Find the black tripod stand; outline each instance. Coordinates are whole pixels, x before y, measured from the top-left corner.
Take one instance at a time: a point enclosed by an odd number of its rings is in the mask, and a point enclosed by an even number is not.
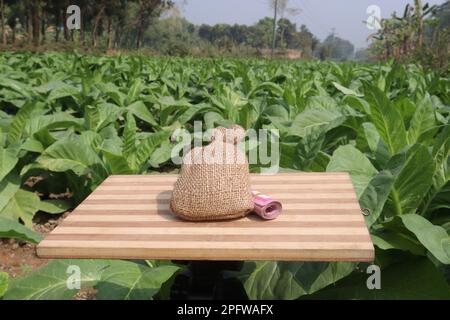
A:
[[[177,276],[175,279],[171,289],[171,299],[192,300],[198,299],[205,300],[227,300],[229,299],[248,300],[245,290],[241,282],[237,278],[233,276],[233,272],[242,270],[243,261],[174,261],[174,263],[187,265],[188,269]]]

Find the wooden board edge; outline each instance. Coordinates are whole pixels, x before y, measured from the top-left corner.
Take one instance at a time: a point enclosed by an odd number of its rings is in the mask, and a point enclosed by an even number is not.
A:
[[[126,255],[122,254],[123,250],[89,248],[57,248],[37,247],[36,252],[38,257],[44,259],[111,259],[130,260],[134,259],[153,260],[221,261],[285,261],[308,262],[373,262],[375,257],[374,250],[365,249],[351,250],[352,251],[344,250],[302,250],[301,252],[273,250],[265,250],[264,254],[254,250],[235,250],[231,253],[228,249],[222,250],[215,250],[213,255],[204,253],[197,250],[180,250],[170,252],[166,249],[136,250],[128,249]],[[333,255],[329,252],[333,251]]]

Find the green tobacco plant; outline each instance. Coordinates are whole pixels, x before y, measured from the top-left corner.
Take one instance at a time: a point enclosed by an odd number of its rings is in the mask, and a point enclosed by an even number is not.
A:
[[[2,299],[3,295],[4,295],[8,288],[8,284],[9,278],[8,274],[4,272],[0,272],[0,299]]]
[[[25,241],[32,243],[38,243],[42,240],[42,236],[39,233],[35,232],[21,224],[15,220],[0,217],[0,238],[12,238]]]
[[[81,288],[95,288],[97,292],[96,299],[113,300],[150,300],[159,292],[162,285],[167,281],[180,269],[175,265],[164,265],[152,267],[146,264],[124,261],[96,260],[54,260],[45,266],[24,277],[11,281],[9,287],[4,296],[4,300],[53,300],[72,299]],[[53,276],[48,277],[49,273]]]

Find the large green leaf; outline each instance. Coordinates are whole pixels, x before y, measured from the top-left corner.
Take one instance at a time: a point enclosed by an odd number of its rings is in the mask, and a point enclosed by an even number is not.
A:
[[[8,142],[11,144],[19,142],[23,134],[26,123],[29,121],[31,114],[36,105],[31,102],[27,102],[29,103],[24,104],[14,117],[8,132]]]
[[[173,265],[154,267],[127,261],[111,261],[109,265],[102,274],[101,279],[96,288],[98,289],[97,298],[100,299],[133,300],[150,300],[159,291],[161,287],[179,268]]]
[[[311,165],[310,170],[313,172],[325,172],[328,165],[331,159],[331,156],[330,156],[326,153],[322,151],[319,151],[312,164]]]
[[[0,299],[2,298],[6,291],[8,287],[9,278],[8,274],[4,272],[0,272]]]
[[[66,87],[67,85],[66,83],[62,81],[57,80],[55,81],[50,81],[40,85],[40,86],[34,88],[34,90],[38,93],[43,94],[47,94],[53,90]]]
[[[417,142],[420,136],[432,128],[436,125],[436,119],[432,101],[430,96],[427,94],[418,104],[417,108],[411,120],[409,128],[407,134],[409,144],[413,144]]]
[[[39,206],[39,210],[47,213],[54,214],[59,214],[64,212],[70,209],[72,206],[70,202],[63,200],[44,200],[40,202]]]
[[[0,238],[12,238],[21,240],[33,243],[38,243],[42,240],[42,236],[38,233],[26,227],[15,220],[8,219],[0,216]]]
[[[42,153],[44,150],[45,149],[41,142],[33,138],[29,138],[21,145],[20,149],[23,150],[24,150],[37,153]]]
[[[403,148],[407,145],[406,129],[401,115],[388,98],[385,93],[375,87],[371,87],[370,89],[366,89],[366,98],[370,105],[371,109],[371,119],[381,137],[388,147],[391,155],[398,153]]]
[[[43,267],[26,276],[12,280],[8,289],[4,297],[7,300],[62,300],[71,299],[78,291],[76,284],[77,268],[80,272],[79,284],[81,288],[89,286],[92,287],[96,285],[101,278],[102,271],[109,265],[109,261],[99,260],[72,260],[53,260]]]
[[[321,110],[338,111],[339,109],[338,104],[336,100],[330,96],[325,94],[323,95],[313,96],[308,99],[307,104],[305,110],[312,110],[316,109]]]
[[[152,167],[158,167],[162,164],[170,160],[172,155],[172,149],[173,145],[171,144],[169,140],[167,140],[162,143],[152,154],[149,160],[149,164],[150,163]]]
[[[407,214],[400,217],[405,227],[414,234],[427,250],[431,252],[435,258],[437,258],[441,263],[450,265],[450,257],[448,254],[448,247],[450,244],[450,237],[447,233],[445,229],[439,226],[434,225],[426,219],[416,214]]]
[[[195,115],[205,113],[210,110],[214,110],[211,105],[207,104],[199,104],[188,107],[184,112],[176,116],[176,121],[181,124],[185,124],[192,119]],[[245,118],[247,119],[251,117],[248,113],[251,113],[250,107],[246,108],[246,106],[244,106],[244,107],[240,109],[239,117]],[[244,123],[240,123],[242,124],[244,128],[247,128]],[[246,112],[247,110],[248,112],[247,114]]]
[[[217,126],[222,126],[227,127],[231,124],[229,120],[225,119],[224,119],[222,115],[216,112],[206,112],[204,116],[204,120],[206,127],[206,129],[211,129]]]
[[[374,176],[362,193],[359,199],[360,205],[363,210],[369,209],[369,215],[365,217],[366,224],[370,227],[378,220],[390,193],[391,188],[395,180],[392,174],[388,171],[382,171]]]
[[[439,134],[433,147],[433,159],[436,165],[436,170],[433,179],[433,183],[426,196],[422,208],[424,214],[429,214],[434,211],[441,208],[450,208],[450,185],[450,125],[446,125],[440,134]]]
[[[30,119],[27,123],[25,127],[25,132],[30,136],[42,130],[49,129],[47,130],[60,129],[66,129],[72,127],[80,129],[84,120],[75,117],[67,113],[59,112],[48,115],[43,115]]]
[[[409,252],[415,255],[421,255],[423,256],[427,253],[424,247],[414,239],[410,238],[400,231],[382,230],[376,231],[371,233],[371,238],[373,242],[376,247],[382,250],[400,250]]]
[[[363,126],[366,139],[369,147],[377,164],[381,167],[385,166],[391,157],[387,146],[381,138],[375,126],[371,123],[364,123]]]
[[[373,166],[364,154],[351,145],[347,145],[338,148],[334,153],[328,165],[327,170],[329,172],[349,172],[357,194],[359,198],[369,184],[375,174],[377,174],[377,170]]]
[[[8,204],[11,199],[16,193],[19,189],[20,187],[20,179],[19,175],[13,172],[12,172],[4,178],[5,179],[0,180],[0,213],[4,207]]]
[[[123,142],[124,140],[123,148],[123,152],[122,152],[125,157],[130,158],[129,163],[134,166],[133,160],[135,159],[131,159],[136,151],[137,129],[136,123],[134,118],[132,114],[127,114],[127,121],[124,128],[123,135]]]
[[[107,167],[110,174],[133,174],[138,173],[138,172],[132,169],[129,164],[127,160],[124,156],[115,154],[104,150],[102,150],[103,155],[105,162],[106,167]]]
[[[1,182],[8,173],[13,169],[18,161],[18,149],[16,148],[6,148],[0,147],[0,180]]]
[[[0,216],[11,219],[16,220],[20,219],[24,222],[27,227],[32,227],[32,220],[35,213],[39,210],[40,202],[40,198],[36,193],[28,191],[22,189],[18,189],[15,193],[9,200],[7,204],[0,211]]]
[[[336,88],[337,89],[345,95],[355,96],[356,97],[361,97],[364,95],[359,94],[353,90],[352,90],[341,85],[339,83],[333,82],[333,84]]]
[[[79,176],[91,173],[96,180],[103,180],[107,176],[106,171],[99,156],[92,148],[85,144],[76,136],[69,136],[56,142],[46,149],[40,157],[38,157],[37,162],[43,167],[55,172],[65,172],[70,170]]]
[[[2,76],[0,79],[0,87],[5,87],[13,90],[17,93],[27,98],[30,98],[30,87],[26,84],[22,82]]]
[[[124,106],[126,98],[127,98],[125,94],[121,92],[117,86],[113,83],[107,82],[109,83],[97,83],[96,85],[100,90],[100,91],[104,93],[115,103],[119,106]]]
[[[138,143],[135,154],[135,160],[137,166],[141,166],[147,162],[150,158],[153,153],[157,148],[159,146],[164,142],[168,140],[171,135],[171,131],[158,131],[160,132],[153,133],[149,135]]]
[[[240,275],[247,293],[250,299],[296,299],[302,296],[313,293],[341,279],[349,274],[353,271],[355,264],[351,263],[334,263],[290,262],[281,262],[266,261],[262,262],[247,262]]]
[[[450,289],[444,277],[429,260],[425,258],[414,260],[409,260],[401,263],[395,264],[381,271],[381,289],[368,290],[367,283],[368,277],[372,274],[360,273],[356,273],[327,288],[308,298],[315,299],[373,299],[390,300],[405,299],[409,300],[450,299]]]
[[[306,110],[296,116],[296,117],[289,128],[289,134],[304,137],[312,127],[326,127],[327,131],[340,125],[344,122],[346,118],[337,110],[328,109],[322,108],[315,108]]]
[[[114,104],[108,103],[101,103],[91,108],[87,106],[84,117],[86,122],[88,123],[88,127],[95,132],[99,132],[109,126],[116,121],[119,116],[125,111]]]
[[[137,100],[138,100],[139,96],[141,93],[143,89],[143,85],[141,80],[142,79],[139,78],[135,79],[130,88],[127,95],[128,103],[131,103]]]
[[[159,127],[158,123],[156,121],[153,116],[142,101],[137,101],[127,107],[130,113],[134,115],[140,119],[152,125],[152,126]]]
[[[53,101],[62,98],[66,97],[70,97],[74,98],[80,93],[80,89],[71,85],[64,83],[60,83],[52,89],[49,94],[47,98],[47,101]]]
[[[364,113],[368,115],[370,115],[370,107],[367,101],[359,97],[354,96],[350,95],[348,95],[344,97],[343,102],[345,103],[354,109]]]
[[[262,92],[266,93],[270,93],[275,96],[282,96],[283,94],[283,89],[278,85],[274,83],[270,82],[263,82],[254,88],[248,93],[248,97],[250,98]]]
[[[423,145],[414,145],[414,146],[392,158],[389,162],[387,166],[395,177],[395,182],[389,200],[389,210],[392,215],[399,215],[411,213],[415,213],[420,204],[431,186],[434,172],[435,172],[435,165],[429,151]]]
[[[307,130],[305,135],[297,145],[295,149],[295,154],[292,160],[294,168],[303,171],[309,171],[312,164],[320,151],[321,150],[325,140],[325,135],[326,133],[323,127],[317,126],[318,127],[313,127]]]

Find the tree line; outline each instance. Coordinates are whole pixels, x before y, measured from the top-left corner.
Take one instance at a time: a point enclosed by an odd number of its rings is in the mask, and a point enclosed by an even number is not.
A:
[[[106,49],[128,49],[146,47],[165,54],[190,53],[196,50],[217,50],[219,54],[228,51],[238,52],[249,49],[261,50],[272,47],[274,19],[269,17],[263,18],[253,25],[227,24],[205,25],[194,25],[178,15],[173,1],[163,0],[40,0],[0,0],[2,42],[4,46],[24,43],[39,46],[62,42],[72,42],[77,46]],[[307,58],[318,57],[322,59],[331,58],[341,60],[352,58],[354,48],[351,43],[331,34],[323,43],[304,25],[299,26],[287,18],[281,16],[276,23],[275,43],[278,50],[292,49],[301,52],[301,56]],[[69,5],[76,5],[81,9],[80,30],[70,30],[66,23],[70,15],[66,12]],[[287,3],[282,3],[285,8]]]
[[[106,36],[108,48],[119,46],[130,45],[131,40],[136,48],[141,48],[145,32],[153,20],[159,17],[161,13],[175,4],[170,0],[33,0],[0,0],[2,45],[14,44],[19,40],[24,40],[23,38],[37,46],[45,43],[49,34],[53,35],[53,41],[58,42],[62,40],[71,41],[78,41],[85,45],[97,47],[99,37]],[[79,30],[69,30],[66,23],[68,16],[67,9],[71,5],[77,5],[81,12],[81,25]]]
[[[204,51],[214,47],[224,54],[231,53],[239,56],[239,52],[244,53],[248,50],[255,54],[259,51],[268,53],[272,45],[274,19],[269,17],[262,18],[253,25],[230,24],[200,25],[195,25],[181,17],[172,17],[158,20],[153,23],[145,34],[144,41],[149,47],[159,49],[168,54],[175,52],[188,52],[193,48],[200,48]],[[332,33],[322,42],[304,25],[299,26],[286,18],[280,18],[276,24],[275,42],[278,53],[283,56],[286,50],[291,50],[301,53],[302,58],[313,58],[343,60],[353,58],[354,48],[352,43],[339,37]]]

